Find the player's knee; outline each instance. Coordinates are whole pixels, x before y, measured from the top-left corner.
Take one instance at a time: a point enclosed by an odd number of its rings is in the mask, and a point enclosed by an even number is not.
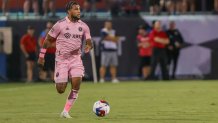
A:
[[[64,93],[66,91],[63,89],[57,89],[57,92],[60,94]]]

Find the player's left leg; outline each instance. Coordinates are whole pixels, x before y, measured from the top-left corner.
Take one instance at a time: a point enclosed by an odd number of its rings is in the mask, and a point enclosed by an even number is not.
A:
[[[64,109],[65,112],[69,112],[71,108],[75,102],[78,96],[78,93],[80,88],[80,84],[82,80],[82,78],[80,77],[74,77],[73,79],[72,77],[71,86],[72,84],[71,90],[68,96]]]
[[[81,80],[82,82],[82,77],[74,77],[73,79],[72,77],[71,86],[72,84],[71,90],[67,98],[66,104],[65,104],[63,112],[61,113],[61,117],[68,118],[72,118],[69,114],[69,112],[71,108],[74,104],[77,98],[78,98],[78,93],[80,88]]]

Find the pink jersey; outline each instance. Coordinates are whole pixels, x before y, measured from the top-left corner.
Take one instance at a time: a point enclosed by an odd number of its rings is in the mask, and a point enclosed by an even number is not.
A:
[[[51,37],[56,38],[56,61],[62,61],[71,59],[73,55],[81,55],[81,49],[82,41],[84,40],[91,39],[90,31],[88,26],[82,21],[80,19],[78,22],[74,22],[76,23],[70,21],[67,16],[63,19],[58,21],[52,28],[48,33]]]

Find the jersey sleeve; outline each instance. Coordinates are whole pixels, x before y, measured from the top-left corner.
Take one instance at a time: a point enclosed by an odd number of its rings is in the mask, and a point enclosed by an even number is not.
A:
[[[60,23],[58,21],[51,29],[48,33],[51,37],[56,38],[58,38],[56,37],[60,34],[61,30],[60,27]]]
[[[85,24],[84,28],[84,32],[85,40],[90,39],[91,39],[91,36],[89,27]]]

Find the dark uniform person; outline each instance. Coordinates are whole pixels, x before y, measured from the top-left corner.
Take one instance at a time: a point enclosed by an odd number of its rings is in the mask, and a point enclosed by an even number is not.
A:
[[[167,66],[167,58],[166,49],[165,49],[168,44],[169,44],[169,40],[167,34],[163,31],[162,31],[161,27],[161,23],[160,21],[156,21],[154,24],[154,27],[149,36],[151,42],[153,46],[153,50],[151,68],[151,79],[154,79],[155,75],[155,70],[159,62],[160,64],[162,74],[162,78],[165,80],[169,80],[169,76]]]
[[[182,45],[184,42],[184,40],[179,30],[177,28],[176,30],[176,25],[174,21],[171,21],[169,25],[169,29],[166,32],[169,38],[170,42],[168,46],[167,47],[168,63],[168,65],[172,64],[170,63],[173,62],[173,66],[172,77],[173,80],[175,78],[175,74],[177,66],[179,56],[180,52],[180,49]]]

